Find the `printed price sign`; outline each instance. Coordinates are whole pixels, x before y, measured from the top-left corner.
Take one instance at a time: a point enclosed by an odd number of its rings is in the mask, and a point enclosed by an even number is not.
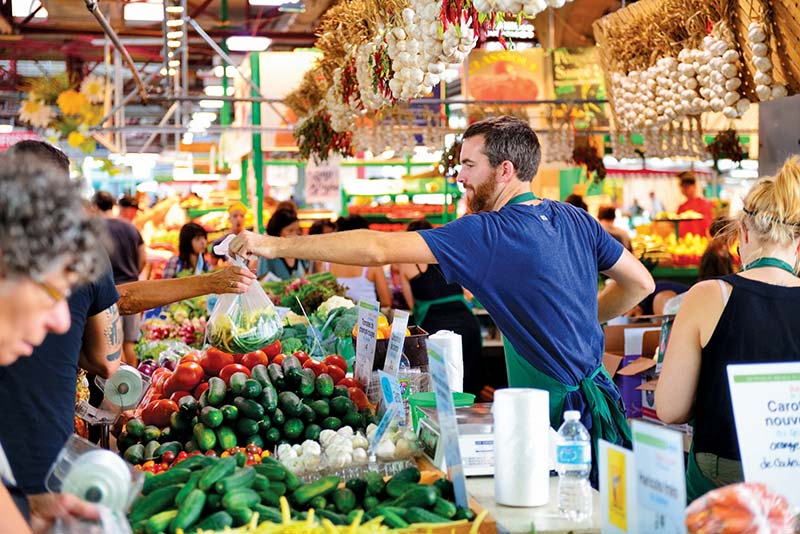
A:
[[[447,369],[443,353],[447,346],[433,339],[429,339],[427,346],[430,374],[433,382],[436,400],[437,418],[439,424],[449,477],[454,487],[456,502],[459,506],[468,507],[468,503],[465,478],[459,445],[458,430],[453,399],[448,380]]]
[[[371,378],[376,344],[379,312],[377,302],[359,301],[358,308],[358,331],[356,357],[354,372],[355,379],[367,388]]]
[[[752,364],[728,365],[727,370],[732,404],[745,481],[762,482],[788,499],[793,506],[800,506],[800,486],[796,483],[800,475],[800,363],[776,363],[772,364]]]
[[[401,310],[395,310],[389,342],[384,365],[384,371],[388,374],[394,376],[398,376],[400,362],[403,350],[405,337],[409,316],[409,312]]]
[[[382,371],[378,371],[382,397],[384,406],[386,410],[370,443],[369,452],[373,453],[382,439],[389,427],[392,421],[403,416],[404,410],[400,385],[397,380],[396,376],[390,375]]]
[[[305,201],[310,203],[337,201],[340,197],[339,187],[340,185],[340,167],[336,164],[326,164],[316,165],[313,161],[309,161],[305,171],[305,182],[304,197]]]
[[[667,428],[634,420],[632,424],[633,438],[633,446],[636,468],[636,487],[637,528],[632,531],[653,534],[686,534],[685,522],[686,494],[683,444],[682,434]]]
[[[634,486],[635,476],[635,465],[633,452],[600,439],[598,443],[600,505],[601,515],[601,533],[606,534],[625,534],[635,532],[636,521],[635,490]]]

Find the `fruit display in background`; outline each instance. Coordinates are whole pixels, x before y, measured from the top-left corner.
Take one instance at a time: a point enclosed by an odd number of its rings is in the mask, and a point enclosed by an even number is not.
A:
[[[659,235],[640,235],[632,238],[633,253],[636,257],[656,262],[662,266],[688,267],[699,266],[700,260],[710,241],[707,237],[690,234],[677,239],[672,232],[663,237]]]

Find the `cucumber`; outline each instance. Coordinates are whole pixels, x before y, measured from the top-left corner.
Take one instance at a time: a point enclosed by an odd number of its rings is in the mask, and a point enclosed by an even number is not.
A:
[[[348,411],[342,419],[343,425],[349,426],[355,430],[357,429],[361,429],[366,427],[365,418],[361,414],[356,411]]]
[[[269,364],[267,368],[270,381],[276,389],[281,390],[286,387],[286,382],[283,370],[280,364]]]
[[[417,485],[410,488],[401,495],[395,502],[395,506],[407,508],[412,507],[417,507],[426,508],[434,506],[438,496],[435,490],[430,485]]]
[[[259,494],[253,490],[248,488],[241,488],[229,491],[223,496],[222,503],[223,507],[230,512],[232,509],[241,508],[250,508],[261,502],[261,498]]]
[[[258,524],[267,521],[279,524],[283,522],[282,514],[278,509],[267,506],[261,504],[257,504],[253,506],[253,511],[259,514]]]
[[[379,498],[371,495],[364,498],[363,504],[365,510],[370,511],[380,504]]]
[[[406,528],[410,525],[404,518],[392,510],[379,506],[374,509],[374,514],[383,518],[382,523],[391,528]]]
[[[197,485],[204,472],[201,470],[192,472],[188,480],[181,489],[178,493],[175,498],[175,504],[180,506],[189,494],[192,491],[197,488]]]
[[[229,382],[229,390],[235,395],[241,395],[244,393],[248,377],[246,373],[240,372],[236,372],[231,375]]]
[[[322,419],[330,415],[330,406],[327,400],[318,399],[320,400],[315,400],[310,403],[311,407],[317,416]]]
[[[270,491],[275,494],[279,496],[284,496],[287,492],[287,486],[284,481],[271,481],[270,486]]]
[[[251,377],[259,382],[262,387],[273,386],[271,381],[267,370],[267,366],[260,364],[255,366],[251,370]]]
[[[178,513],[170,525],[170,533],[175,534],[180,530],[185,530],[199,519],[205,505],[206,499],[206,494],[198,488],[190,492],[178,509]]]
[[[419,523],[446,523],[452,521],[449,519],[438,515],[420,507],[413,506],[408,509],[404,515],[404,519],[410,524]]]
[[[129,516],[129,520],[131,524],[147,519],[162,511],[169,509],[174,506],[175,498],[184,485],[176,484],[171,486],[163,487],[154,491],[147,496],[139,497],[133,504]]]
[[[122,431],[117,439],[117,447],[119,451],[123,451],[127,450],[131,446],[137,444],[139,439],[133,436],[126,431]],[[143,434],[143,428],[142,431]]]
[[[232,405],[226,404],[221,407],[220,410],[223,415],[223,422],[232,423],[236,421],[238,417],[238,408]]]
[[[362,479],[356,478],[349,480],[345,483],[345,487],[353,492],[359,502],[363,500],[366,495],[367,489],[367,482]]]
[[[314,482],[300,486],[292,494],[292,501],[301,506],[307,504],[312,498],[319,496],[324,496],[333,491],[338,487],[340,480],[339,476],[325,476]]]
[[[293,491],[297,489],[302,485],[302,481],[293,473],[290,470],[286,469],[286,476],[283,481],[288,491]]]
[[[302,404],[301,409],[300,418],[305,424],[309,424],[314,422],[317,416],[314,411],[310,406],[306,404]]]
[[[177,467],[175,467],[164,472],[156,476],[146,479],[142,488],[142,494],[147,495],[159,489],[187,482],[192,472],[190,470]]]
[[[338,511],[343,514],[346,514],[355,508],[356,502],[356,496],[351,490],[345,487],[346,488],[339,488],[333,491],[331,495],[331,499]]]
[[[454,491],[452,482],[446,478],[439,478],[432,484],[434,488],[438,489],[441,497],[445,499],[452,500],[454,499]]]
[[[272,482],[277,482],[282,481],[286,478],[287,470],[280,465],[268,464],[270,463],[262,463],[260,464],[255,464],[253,467],[258,474],[267,478]]]
[[[264,438],[265,444],[271,447],[277,443],[281,438],[280,430],[276,427],[272,427],[265,433]]]
[[[214,493],[209,493],[207,496],[206,509],[211,512],[216,512],[222,510],[222,506],[221,502],[222,500],[222,496],[218,494]]]
[[[337,430],[342,427],[342,421],[337,417],[330,416],[324,419],[321,424],[322,429],[326,429]]]
[[[251,487],[256,491],[259,492],[269,489],[270,485],[270,480],[265,476],[256,473],[256,476]]]
[[[224,418],[223,414],[220,410],[216,408],[211,406],[206,406],[201,411],[200,418],[203,423],[208,427],[213,429],[219,427],[222,423]]]
[[[329,375],[324,373],[316,377],[315,384],[315,389],[317,394],[321,397],[331,397],[334,391],[334,383],[332,377]]]
[[[377,496],[381,494],[385,486],[385,483],[382,475],[375,471],[369,471],[364,475],[364,479],[367,484],[367,494],[371,496]]]
[[[211,405],[208,400],[208,390],[205,390],[200,396],[198,400],[199,407],[202,408]]]
[[[455,505],[451,502],[440,497],[438,497],[434,506],[431,511],[436,514],[446,518],[451,519],[457,514],[457,509]]]
[[[217,443],[216,435],[212,429],[208,428],[202,423],[196,423],[193,428],[193,438],[201,451],[213,450]]]
[[[173,441],[177,441],[178,437],[177,433],[173,433],[173,430],[171,426],[167,426],[161,430],[159,441],[162,443]]]
[[[251,436],[259,431],[259,422],[253,419],[245,417],[240,419],[236,423],[236,430],[237,434],[243,437]]]
[[[161,436],[161,431],[158,427],[153,425],[150,425],[145,427],[142,439],[143,442],[148,442],[154,440],[159,440]]]
[[[294,417],[287,420],[283,426],[283,434],[287,439],[291,440],[295,440],[300,437],[304,429],[304,423],[299,419]]]
[[[233,519],[227,511],[218,511],[207,517],[193,527],[189,532],[206,531],[221,531],[233,525]]]
[[[473,521],[475,518],[475,514],[469,509],[458,507],[456,514],[452,518],[453,522],[454,521],[465,519],[468,521]]]
[[[349,399],[350,395],[348,390],[346,386],[342,386],[339,385],[335,386],[333,392],[332,397],[336,398],[337,397],[344,397]]]
[[[347,525],[347,517],[343,515],[334,512],[326,509],[315,510],[315,512],[320,518],[324,518],[330,521],[333,525],[342,526]]]
[[[301,396],[305,397],[309,397],[315,392],[315,388],[316,376],[312,369],[306,368],[301,371],[302,374],[299,386],[299,392]]]
[[[286,355],[282,362],[282,369],[286,378],[289,379],[290,377],[290,373],[294,375],[298,381],[298,383],[302,373],[302,365],[297,357],[290,355]],[[295,373],[300,371],[300,374]]]
[[[126,449],[122,457],[129,463],[135,465],[143,463],[145,454],[145,449],[144,445],[140,444],[133,444]]]
[[[235,508],[227,510],[233,520],[233,526],[241,526],[245,525],[249,523],[254,514],[253,510],[248,507],[243,507],[239,508]]]
[[[283,411],[279,408],[274,410],[271,416],[271,419],[274,425],[279,426],[285,423],[286,417]]]
[[[267,490],[263,490],[258,492],[260,498],[262,503],[270,507],[280,508],[280,495],[274,492],[270,489]]]
[[[280,408],[288,417],[296,417],[300,415],[303,406],[299,398],[295,393],[288,391],[283,391],[278,395]]]
[[[232,457],[227,457],[221,459],[213,466],[207,470],[198,482],[198,489],[205,491],[209,490],[212,487],[221,479],[232,474],[236,467],[236,459]]]
[[[304,433],[304,439],[309,440],[316,441],[318,442],[322,428],[318,425],[313,423],[306,426]]]
[[[273,413],[278,406],[278,394],[276,389],[270,384],[263,387],[259,400],[262,405],[267,413]]]
[[[224,494],[236,489],[249,488],[253,485],[256,477],[256,471],[251,467],[246,467],[237,471],[232,475],[225,478],[217,482],[215,486],[217,493]]]
[[[263,434],[267,432],[272,426],[272,422],[268,415],[266,415],[259,421],[258,422],[259,431]]]
[[[170,428],[175,431],[180,432],[186,432],[190,430],[191,426],[189,422],[190,417],[179,412],[173,412],[170,416]]]
[[[352,402],[349,398],[341,397],[335,397],[330,400],[330,404],[331,412],[337,415],[342,416],[346,415],[347,413],[355,410],[355,407]]]
[[[186,395],[178,401],[179,411],[180,414],[190,417],[196,414],[200,407],[198,401],[194,397],[190,395]]]
[[[237,438],[236,434],[233,429],[227,426],[221,426],[215,430],[218,444],[221,449],[226,450],[233,448],[237,445]]]
[[[154,460],[156,457],[155,453],[161,445],[159,442],[154,440],[147,443],[144,448],[144,460]]]
[[[244,441],[245,442],[245,446],[250,445],[254,445],[262,449],[266,446],[263,439],[259,434],[253,434],[253,435],[246,437]]]
[[[257,420],[261,419],[265,414],[264,407],[253,399],[246,399],[243,397],[235,397],[233,404],[238,410],[241,417],[245,417]]]
[[[247,455],[241,450],[235,454],[234,457],[235,458],[237,463],[237,467],[241,468],[245,466],[247,461]]]
[[[258,398],[262,392],[262,385],[255,379],[250,378],[245,381],[245,385],[244,390],[242,394],[245,398],[254,399]]]
[[[316,510],[320,510],[325,509],[328,503],[325,497],[321,496],[317,496],[312,499],[309,503],[309,508],[312,508]]]
[[[183,448],[181,443],[177,441],[169,441],[161,444],[154,452],[154,458],[161,458],[162,455],[167,452],[171,452],[176,455],[181,452]]]
[[[133,418],[128,421],[125,428],[126,432],[131,436],[136,438],[140,438],[144,435],[145,425],[141,419],[137,418]]]
[[[202,470],[202,469],[214,464],[218,459],[215,457],[200,455],[193,455],[183,460],[178,464],[181,468],[193,470],[194,469]]]
[[[218,406],[222,405],[227,391],[227,387],[224,381],[218,377],[211,377],[208,382],[209,386],[207,393],[207,401],[210,406]]]
[[[174,509],[161,512],[156,514],[146,521],[145,526],[145,530],[147,534],[159,534],[165,531],[176,516],[177,516],[178,510]]]

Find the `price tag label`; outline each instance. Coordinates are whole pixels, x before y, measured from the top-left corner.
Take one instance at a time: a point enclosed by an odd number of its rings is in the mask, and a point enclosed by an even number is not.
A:
[[[384,367],[384,371],[388,374],[394,376],[398,376],[400,362],[404,346],[405,334],[407,327],[410,313],[402,310],[395,310],[393,320],[392,326]]]
[[[354,374],[356,380],[367,388],[371,378],[374,359],[377,335],[379,312],[378,304],[376,302],[364,301],[359,301],[358,308],[358,331],[356,356]]]
[[[622,534],[633,533],[637,527],[635,498],[636,494],[632,486],[635,482],[635,461],[633,452],[600,439],[598,445],[601,527],[601,534]]]
[[[453,484],[457,506],[468,508],[466,485],[459,445],[458,429],[453,399],[448,380],[447,368],[443,354],[447,347],[433,339],[429,339],[427,343],[429,367],[435,391],[437,415],[449,478]]]
[[[339,200],[340,196],[340,168],[338,164],[324,164],[318,165],[311,159],[308,164],[305,171],[305,181],[304,198],[306,202],[315,203],[329,202]]]
[[[388,374],[382,371],[378,371],[383,402],[386,410],[370,443],[369,452],[373,453],[384,436],[393,420],[403,418],[404,410],[400,385],[396,377]]]

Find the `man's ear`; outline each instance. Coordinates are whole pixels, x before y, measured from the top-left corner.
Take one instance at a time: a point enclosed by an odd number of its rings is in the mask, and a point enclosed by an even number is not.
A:
[[[510,161],[506,160],[501,162],[497,169],[497,181],[501,183],[507,183],[511,181],[516,175],[516,170],[513,163]]]

